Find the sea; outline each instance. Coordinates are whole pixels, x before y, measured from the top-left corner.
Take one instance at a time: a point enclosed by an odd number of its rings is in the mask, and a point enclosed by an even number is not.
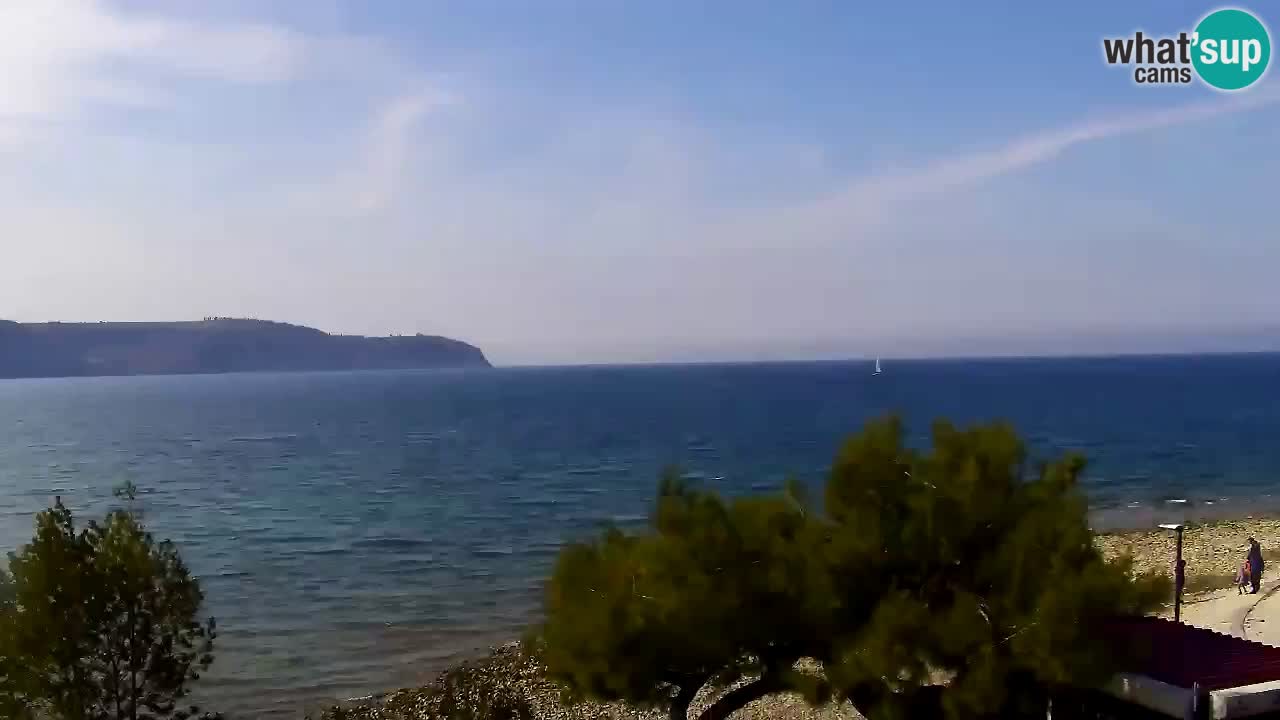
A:
[[[895,411],[907,421],[914,444],[926,444],[931,421],[1011,420],[1039,459],[1077,450],[1090,459],[1084,483],[1097,527],[1144,527],[1172,519],[1273,511],[1280,496],[1280,354],[1077,359],[883,360],[884,374],[873,375],[871,362],[626,366],[465,370],[0,380],[0,549],[15,549],[31,537],[33,516],[59,496],[81,518],[97,517],[113,505],[112,488],[127,479],[139,486],[146,522],[158,537],[174,539],[202,586],[219,631],[214,669],[198,682],[197,700],[234,718],[292,718],[331,702],[425,682],[446,664],[515,638],[538,616],[542,586],[561,544],[593,535],[606,524],[643,527],[661,469],[676,464],[694,481],[732,496],[776,490],[791,476],[819,489],[840,441],[870,419]]]

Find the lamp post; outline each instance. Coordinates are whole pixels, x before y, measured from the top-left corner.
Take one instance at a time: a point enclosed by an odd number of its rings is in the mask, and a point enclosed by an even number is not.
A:
[[[1159,524],[1162,529],[1174,531],[1176,535],[1176,552],[1174,568],[1174,583],[1175,587],[1174,618],[1175,622],[1180,622],[1180,612],[1182,592],[1185,582],[1185,562],[1182,556],[1184,524],[1180,523]]]

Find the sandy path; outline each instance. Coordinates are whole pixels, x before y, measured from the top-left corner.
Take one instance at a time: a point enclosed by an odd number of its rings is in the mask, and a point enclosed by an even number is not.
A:
[[[1264,583],[1259,593],[1240,595],[1233,589],[1216,591],[1192,598],[1182,608],[1182,620],[1187,624],[1271,645],[1280,646],[1280,579]],[[1171,609],[1162,614],[1168,617],[1172,616]]]

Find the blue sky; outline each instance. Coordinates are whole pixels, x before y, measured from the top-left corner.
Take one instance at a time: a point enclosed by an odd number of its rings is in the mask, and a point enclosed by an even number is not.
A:
[[[219,315],[265,317],[351,333],[441,333],[476,342],[501,364],[918,355],[1280,349],[1280,227],[1274,201],[1280,154],[1280,96],[1274,71],[1246,92],[1226,95],[1199,86],[1140,87],[1102,60],[1101,37],[1186,30],[1216,5],[1172,2],[948,3],[581,1],[356,2],[143,0],[16,0],[0,9],[0,317],[22,320],[163,320]]]

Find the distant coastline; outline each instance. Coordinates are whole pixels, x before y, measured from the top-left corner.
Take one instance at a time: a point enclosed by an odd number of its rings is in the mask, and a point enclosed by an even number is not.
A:
[[[236,372],[456,368],[491,368],[480,348],[452,338],[425,335],[378,337],[333,335],[314,328],[256,319],[208,318],[197,321],[172,322],[20,323],[0,320],[0,378],[13,378],[231,373]]]

